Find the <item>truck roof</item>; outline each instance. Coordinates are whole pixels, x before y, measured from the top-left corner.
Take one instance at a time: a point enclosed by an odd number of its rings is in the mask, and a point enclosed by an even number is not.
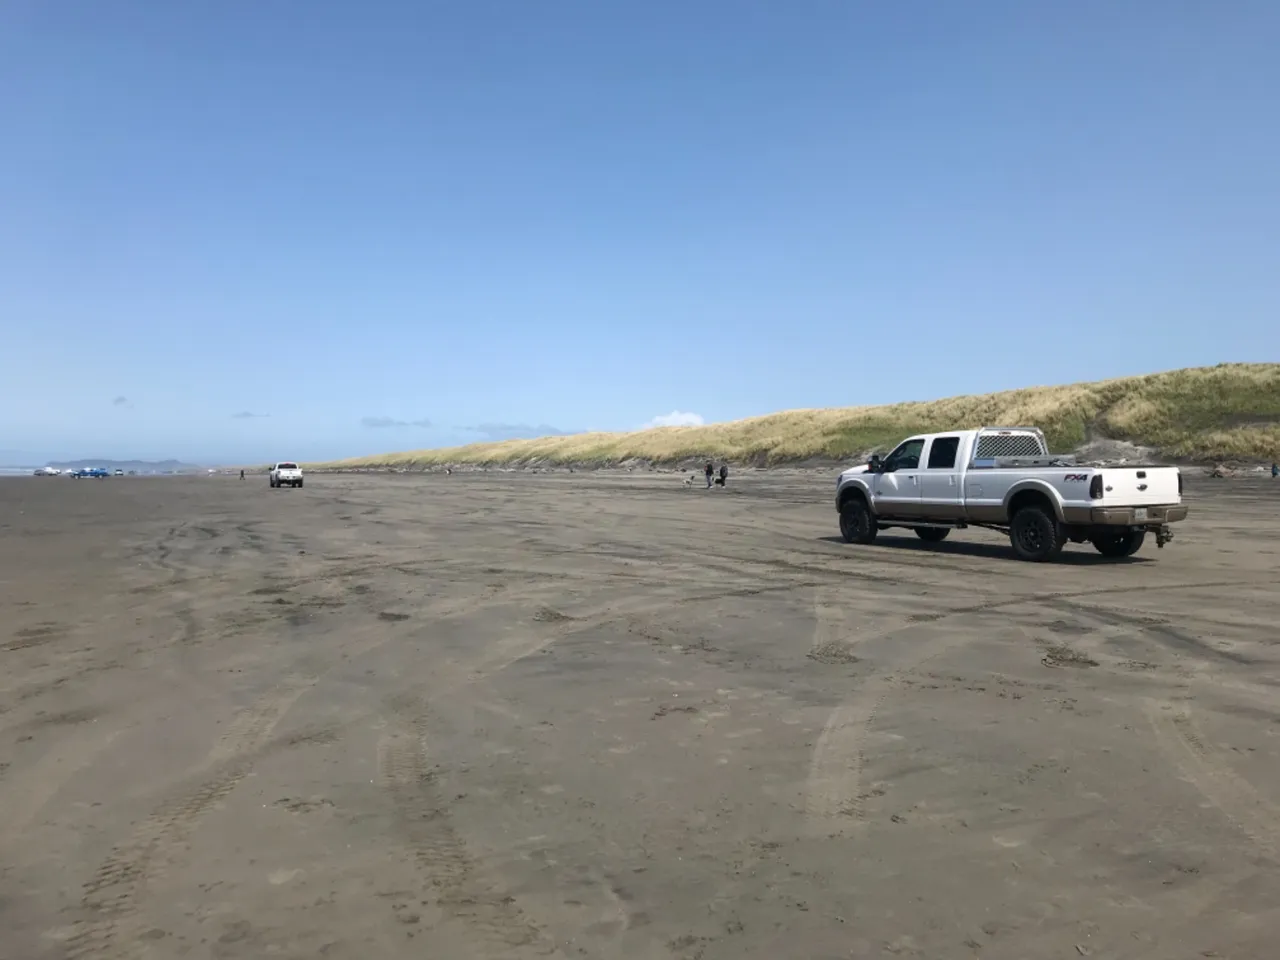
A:
[[[1043,432],[1040,428],[1032,426],[983,426],[983,427],[912,434],[908,439],[929,438],[944,436],[952,436],[969,437],[986,434],[1025,434],[1029,433],[1043,438]]]

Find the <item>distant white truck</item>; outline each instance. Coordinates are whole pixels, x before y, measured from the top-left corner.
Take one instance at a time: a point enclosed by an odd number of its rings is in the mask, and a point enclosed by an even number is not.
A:
[[[297,463],[291,462],[277,462],[271,469],[269,474],[270,486],[276,488],[284,486],[303,487],[303,474]]]
[[[1008,533],[1015,556],[1028,561],[1046,561],[1056,556],[1067,542],[1090,542],[1105,557],[1120,558],[1135,554],[1150,531],[1160,547],[1173,538],[1168,524],[1185,519],[1188,508],[1182,504],[1182,475],[1176,467],[1080,465],[1074,457],[1049,455],[1043,431],[1033,427],[988,427],[910,437],[883,459],[873,456],[867,464],[842,472],[837,481],[836,500],[841,532],[846,542],[870,544],[882,528],[912,528],[923,541],[939,542],[953,530],[975,525]]]

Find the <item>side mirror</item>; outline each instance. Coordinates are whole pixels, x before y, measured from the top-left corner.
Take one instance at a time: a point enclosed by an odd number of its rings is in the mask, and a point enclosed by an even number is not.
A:
[[[878,454],[873,454],[868,462],[868,472],[877,473],[881,472],[882,468],[882,462]]]

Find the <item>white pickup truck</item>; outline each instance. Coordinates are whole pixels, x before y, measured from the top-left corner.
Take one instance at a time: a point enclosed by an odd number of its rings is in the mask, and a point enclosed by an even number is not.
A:
[[[284,486],[303,487],[303,474],[297,463],[291,462],[279,462],[274,464],[269,474],[270,486],[276,488]]]
[[[845,541],[866,544],[874,541],[879,530],[894,527],[912,528],[925,542],[943,541],[952,530],[974,525],[1008,532],[1014,553],[1022,560],[1043,561],[1055,557],[1067,542],[1091,542],[1102,555],[1114,558],[1129,557],[1141,547],[1148,532],[1153,532],[1160,548],[1173,537],[1168,524],[1186,518],[1180,470],[1169,466],[1094,466],[1078,464],[1073,457],[1049,455],[1043,432],[1035,427],[985,428],[910,437],[883,459],[873,455],[868,464],[845,471],[837,479],[836,504]]]

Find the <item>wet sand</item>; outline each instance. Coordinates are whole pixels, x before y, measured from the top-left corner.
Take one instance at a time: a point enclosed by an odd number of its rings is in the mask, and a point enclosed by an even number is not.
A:
[[[1053,565],[1020,564],[997,534],[967,530],[936,546],[890,531],[869,548],[839,542],[830,473],[744,472],[725,490],[686,489],[677,475],[310,476],[304,490],[269,490],[265,477],[0,479],[0,958],[703,958],[1259,958],[1273,955],[1280,922],[1280,482],[1193,480],[1187,489],[1193,512],[1170,547],[1116,563],[1074,545]]]

